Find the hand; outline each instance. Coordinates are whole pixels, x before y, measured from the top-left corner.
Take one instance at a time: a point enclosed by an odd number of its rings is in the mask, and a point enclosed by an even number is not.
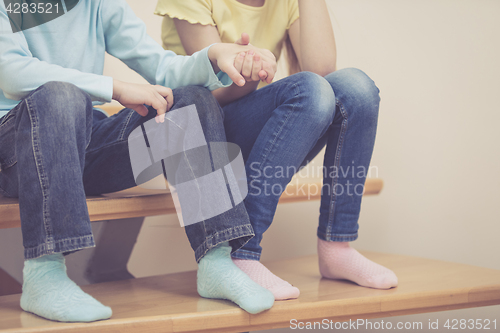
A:
[[[268,78],[268,74],[263,68],[263,63],[271,63],[276,61],[274,55],[269,51],[264,49],[260,49],[256,48],[260,52],[256,52],[253,50],[247,51],[246,54],[242,52],[235,60],[235,67],[243,76],[247,82],[254,81],[264,81]],[[235,44],[242,45],[249,45],[253,47],[250,43],[250,39],[248,33],[242,33],[241,38],[236,41],[235,40]],[[271,79],[268,83],[269,83],[273,80]],[[263,61],[261,57],[265,59]]]
[[[222,43],[218,43],[209,48],[208,53],[209,58],[211,61],[215,71],[221,70],[227,74],[237,86],[243,86],[246,81],[245,77],[240,74],[241,71],[248,78],[252,78],[253,72],[258,73],[253,77],[257,80],[261,79],[259,73],[262,68],[266,73],[265,79],[269,84],[272,80],[276,72],[276,60],[273,54],[269,51],[257,48],[251,45],[245,45]],[[248,51],[252,50],[253,54],[248,55],[251,66],[249,67],[246,60]],[[236,68],[236,66],[241,62],[241,68]],[[238,57],[242,57],[242,53],[244,53],[244,57],[237,60]],[[255,57],[256,53],[258,55],[257,60]],[[250,55],[253,62],[250,62]],[[246,63],[247,67],[243,68]],[[253,69],[255,64],[255,70]]]
[[[165,113],[170,110],[174,102],[172,90],[169,88],[157,85],[141,84],[135,84],[114,80],[113,83],[113,99],[116,100],[126,107],[134,110],[142,116],[146,116],[148,114],[148,110],[145,105],[151,106],[158,111],[157,112],[156,122],[163,122],[164,120]]]

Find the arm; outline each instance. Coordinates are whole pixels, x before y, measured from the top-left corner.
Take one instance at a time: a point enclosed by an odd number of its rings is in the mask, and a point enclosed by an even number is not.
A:
[[[336,48],[334,35],[332,26],[325,1],[323,0],[312,1],[308,0],[298,0],[300,17],[290,26],[289,33],[291,42],[303,71],[310,71],[323,76],[335,71],[336,67]]]
[[[89,73],[84,73],[74,69],[63,68],[63,67],[45,62],[33,57],[23,33],[23,32],[12,33],[11,30],[8,16],[3,2],[0,3],[0,88],[4,93],[7,98],[14,100],[20,100],[26,97],[31,92],[49,81],[62,81],[74,84],[91,96],[92,100],[97,101],[109,102],[112,97],[113,82],[112,78]]]
[[[133,109],[143,116],[147,115],[148,111],[144,104],[153,106],[158,112],[157,122],[164,122],[164,113],[170,109],[173,104],[173,95],[171,89],[160,85],[141,85],[126,83],[115,80],[113,86],[113,98],[125,106]],[[220,70],[226,73],[241,86],[245,85],[245,78],[239,73],[249,73],[254,80],[259,80],[260,75],[268,75],[268,79],[272,80],[274,73],[268,74],[262,70],[260,58],[252,56],[250,61],[246,61],[249,52],[243,52],[246,46],[235,44],[220,43],[212,45],[209,49],[207,53],[215,72]]]
[[[187,54],[191,54],[213,43],[220,43],[221,41],[216,27],[210,25],[192,24],[184,20],[174,19],[175,25],[184,48]],[[231,103],[231,102],[244,96],[256,89],[259,81],[254,81],[250,82],[247,82],[243,87],[233,84],[228,87],[217,89],[212,92],[214,96],[221,106]]]
[[[200,85],[212,90],[222,87],[231,83],[228,77],[222,73],[216,76],[208,55],[208,48],[205,48],[189,57],[177,55],[170,51],[166,51],[147,34],[145,24],[138,18],[124,0],[102,1],[101,14],[107,52],[121,60],[131,68],[140,74],[151,84],[156,84],[173,88],[190,85]]]

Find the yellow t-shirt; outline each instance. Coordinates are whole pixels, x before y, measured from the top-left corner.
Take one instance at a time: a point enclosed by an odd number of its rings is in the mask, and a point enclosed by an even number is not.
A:
[[[162,27],[162,35],[163,47],[182,55],[186,54],[174,25],[173,18],[185,20],[193,24],[211,25],[217,27],[221,42],[232,43],[239,39],[243,31],[250,35],[250,43],[256,47],[269,49],[278,60],[287,31],[291,25],[299,16],[298,0],[266,0],[262,7],[254,7],[243,4],[235,0],[159,0],[154,14],[164,16]]]

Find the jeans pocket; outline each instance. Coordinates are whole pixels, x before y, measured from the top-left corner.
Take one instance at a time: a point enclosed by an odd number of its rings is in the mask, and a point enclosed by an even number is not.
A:
[[[15,153],[15,114],[11,112],[1,118],[0,127],[0,172],[14,165],[17,161]]]

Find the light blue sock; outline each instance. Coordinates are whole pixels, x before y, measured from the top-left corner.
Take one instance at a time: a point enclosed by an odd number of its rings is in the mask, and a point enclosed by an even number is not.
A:
[[[111,308],[105,306],[95,299],[81,290],[67,275],[66,270],[65,260],[62,254],[53,254],[25,261],[23,272],[23,288],[21,299],[21,308],[26,311],[36,314],[44,318],[64,322],[87,322],[111,318],[112,313]]]
[[[256,283],[233,263],[230,256],[231,248],[227,242],[219,245],[209,251],[200,261],[198,266],[197,283],[197,287],[199,295],[206,298],[224,299],[233,301],[246,311],[250,313],[255,314],[271,308],[274,302],[274,295],[268,290],[262,287]]]

